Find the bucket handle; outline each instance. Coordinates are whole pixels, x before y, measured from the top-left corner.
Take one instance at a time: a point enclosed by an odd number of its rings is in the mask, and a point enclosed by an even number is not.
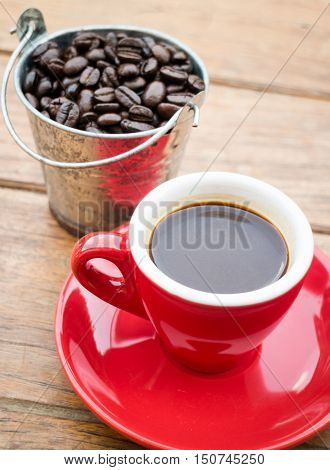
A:
[[[135,147],[118,155],[94,161],[82,162],[63,162],[50,159],[34,151],[22,141],[16,132],[8,115],[7,98],[7,88],[10,75],[16,61],[22,51],[35,32],[36,26],[35,21],[30,21],[26,32],[22,37],[21,41],[18,46],[13,52],[9,59],[3,75],[3,80],[1,90],[0,102],[5,124],[10,134],[16,143],[28,154],[33,158],[47,165],[54,167],[71,169],[88,168],[105,165],[111,163],[124,159],[145,149],[154,143],[176,125],[180,115],[186,107],[194,113],[192,126],[197,127],[199,123],[199,107],[193,102],[188,103],[174,114],[169,121],[147,140]]]

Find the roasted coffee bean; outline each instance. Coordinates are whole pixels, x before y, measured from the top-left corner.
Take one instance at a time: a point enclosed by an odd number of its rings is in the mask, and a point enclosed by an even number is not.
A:
[[[114,88],[110,87],[104,87],[97,89],[94,93],[94,97],[97,102],[101,102],[105,103],[110,102],[114,100],[115,96]]]
[[[36,96],[30,93],[26,93],[25,96],[26,98],[33,107],[37,109],[39,108],[39,101]]]
[[[43,109],[45,110],[41,111],[41,114],[48,118],[50,118],[50,116],[47,110]]]
[[[152,123],[151,123],[155,128],[159,127],[160,120],[157,114],[155,113],[154,112],[154,117]]]
[[[154,56],[158,61],[161,64],[167,64],[170,62],[170,58],[171,58],[169,50],[165,48],[165,47],[158,44],[157,44],[152,48],[152,52]]]
[[[97,114],[116,113],[120,110],[120,106],[119,103],[112,102],[114,103],[99,103],[95,104],[94,109],[94,110]]]
[[[41,78],[47,75],[47,71],[46,69],[42,69],[37,66],[36,67],[36,68],[33,67],[32,69],[36,71],[40,78]]]
[[[30,92],[35,90],[38,84],[39,79],[39,75],[36,70],[33,69],[29,72],[28,72],[25,78],[23,86],[23,89],[25,93]]]
[[[65,89],[65,93],[68,98],[73,100],[73,99],[77,97],[79,93],[81,87],[79,83],[72,83]]]
[[[188,85],[191,90],[196,93],[203,91],[205,89],[205,85],[203,80],[199,77],[197,75],[191,74],[188,78]]]
[[[186,92],[176,92],[178,93],[173,93],[167,96],[166,98],[169,103],[174,104],[178,106],[183,106],[190,101],[191,101],[194,95],[192,93]]]
[[[105,54],[107,58],[111,63],[115,65],[119,65],[120,62],[114,49],[109,45],[107,45],[104,49]]]
[[[82,114],[79,120],[79,123],[84,126],[85,126],[93,122],[96,122],[98,117],[98,116],[96,113],[92,112],[87,112],[83,114]]]
[[[141,56],[141,60],[142,58],[142,51],[143,50],[132,47],[119,47],[118,45],[116,52],[117,50],[117,54],[128,53],[130,54],[131,53],[135,55]],[[129,63],[130,61],[128,60],[125,62]]]
[[[52,98],[48,96],[43,96],[40,100],[40,105],[41,109],[45,109],[48,108],[49,105],[52,100]]]
[[[85,131],[90,132],[95,134],[102,133],[101,129],[99,129],[99,128],[96,124],[92,123],[91,123],[87,125],[86,124]]]
[[[88,65],[88,61],[85,57],[81,56],[76,56],[66,62],[64,66],[64,73],[70,76],[76,75],[84,70],[87,65]]]
[[[101,60],[105,60],[106,56],[103,48],[96,48],[88,51],[85,55],[86,58],[90,61],[97,62],[95,61]]]
[[[105,133],[116,134],[123,134],[124,132],[122,128],[121,129],[120,125],[114,125],[116,126],[112,126],[108,128],[108,129],[104,131]]]
[[[121,111],[120,114],[123,120],[124,119],[128,119],[129,117],[129,112],[125,110],[123,111]]]
[[[135,121],[127,119],[125,119],[121,121],[121,126],[123,130],[130,132],[142,132],[154,129],[154,126],[151,125],[143,122]]]
[[[187,72],[188,74],[192,72],[193,68],[192,64],[190,60],[187,60],[187,61],[181,64],[175,64],[172,66],[178,70],[181,70]]]
[[[187,72],[180,70],[173,68],[175,67],[168,66],[164,66],[160,68],[160,74],[163,79],[167,82],[172,83],[176,83],[183,84],[187,81],[188,77],[188,76]]]
[[[122,79],[133,78],[139,75],[139,69],[136,64],[129,63],[125,63],[118,66],[118,74]]]
[[[104,69],[101,76],[101,81],[104,86],[112,87],[112,86],[116,87],[120,85],[119,84],[116,68],[110,65]]]
[[[56,115],[56,122],[65,125],[69,127],[74,127],[77,123],[79,119],[79,107],[74,103],[70,101],[67,101],[62,104]]]
[[[49,77],[45,77],[41,78],[38,84],[36,91],[36,96],[40,99],[41,97],[49,94],[52,93],[53,87],[53,85]]]
[[[118,41],[115,33],[113,32],[109,32],[106,36],[106,40],[105,38],[106,43],[112,47],[112,48],[116,48],[117,46]]]
[[[100,44],[104,44],[105,40],[105,37],[102,35],[95,32],[92,32],[93,35],[94,33],[94,39],[98,39],[100,42]]]
[[[40,60],[43,54],[49,49],[59,48],[58,47],[58,46],[55,42],[49,41],[51,42],[47,42],[40,45],[33,51],[32,56],[32,60],[35,62],[40,62]]]
[[[60,50],[57,48],[50,48],[52,49],[48,49],[40,58],[40,60],[39,62],[41,66],[47,66],[51,60],[58,59],[60,58]]]
[[[56,96],[63,91],[63,88],[59,80],[54,80],[52,84],[52,95]]]
[[[150,58],[144,61],[141,65],[141,75],[146,78],[149,78],[153,77],[156,73],[158,69],[158,64],[157,60],[154,57],[150,57]]]
[[[129,48],[142,49],[145,45],[144,41],[140,38],[134,37],[125,37],[118,42],[118,47],[121,48]]]
[[[156,43],[153,37],[149,36],[145,36],[142,38],[146,45],[152,50],[152,49],[156,44]]]
[[[73,39],[72,43],[75,47],[78,43],[79,46],[80,41],[90,40],[95,37],[93,32],[89,32],[79,31]]]
[[[193,64],[188,54],[172,44],[157,40],[151,36],[135,36],[134,32],[112,31],[99,33],[91,31],[80,31],[63,47],[52,41],[40,45],[32,52],[32,65],[27,71],[22,87],[32,103],[41,111],[46,110],[52,120],[57,118],[62,122],[83,130],[93,128],[93,132],[110,133],[136,132],[157,127],[171,116],[197,93],[205,88],[204,82],[193,70]],[[117,114],[124,123],[122,127],[120,122],[108,124],[107,119],[100,116]],[[61,106],[69,102],[77,104],[80,117],[75,124],[75,108],[66,104],[60,112]],[[101,128],[95,121],[100,118],[103,123]]]
[[[167,89],[167,94],[169,94],[184,90],[185,86],[186,85],[175,84],[171,84],[167,86],[166,91]]]
[[[135,104],[141,104],[141,99],[134,91],[129,88],[125,86],[119,86],[115,91],[115,95],[117,99],[118,102],[123,106],[127,108],[129,108]]]
[[[187,54],[183,51],[176,51],[172,56],[172,61],[175,63],[180,63],[185,62],[188,58]]]
[[[79,107],[82,114],[87,112],[92,111],[93,107],[94,98],[94,94],[92,90],[88,89],[84,89],[80,92],[77,103]]]
[[[137,92],[141,90],[145,87],[146,83],[145,79],[141,77],[137,77],[130,80],[127,80],[123,82],[123,85]]]
[[[180,109],[180,106],[174,105],[176,104],[166,103],[160,103],[157,107],[157,111],[161,118],[168,120],[169,119]]]
[[[110,63],[105,60],[98,60],[96,63],[97,69],[98,67],[101,71],[103,70],[107,67],[110,66]]]
[[[140,63],[142,59],[142,57],[140,53],[132,51],[126,50],[118,50],[118,55],[117,53],[118,58],[121,63],[127,62],[134,63]]]
[[[152,52],[150,48],[146,45],[145,44],[142,50],[142,56],[145,58],[149,58],[152,54]]]
[[[116,33],[117,39],[118,41],[126,37],[128,37],[128,34],[125,32],[121,31]]]
[[[53,48],[54,47],[52,43],[50,42],[45,42],[36,47],[31,55],[32,59],[39,59],[43,53],[44,54],[49,48]]]
[[[83,124],[81,124],[81,127],[85,129],[91,127],[92,127],[98,130],[98,132],[102,132],[98,125],[97,124],[96,120],[92,120],[88,121],[85,125]]]
[[[70,85],[70,84],[79,82],[80,76],[79,74],[78,76],[70,77],[64,77],[62,80],[62,86],[65,88]]]
[[[112,126],[120,123],[122,118],[121,117],[119,114],[113,113],[107,113],[98,117],[97,122],[98,125],[102,127]]]
[[[69,99],[65,97],[59,97],[52,100],[51,101],[48,106],[48,111],[51,117],[54,119],[62,104],[69,101]]]
[[[81,32],[83,33],[78,33],[78,34],[74,39],[72,43],[78,50],[82,51],[86,51],[100,46],[100,45],[103,40],[103,38],[95,33],[91,32]]]
[[[74,57],[78,56],[78,52],[75,46],[70,46],[65,49],[63,57],[67,61],[73,58]]]
[[[149,108],[139,105],[133,105],[129,110],[129,115],[130,119],[137,121],[146,122],[152,122],[154,117],[153,112]]]
[[[99,80],[100,76],[100,71],[98,68],[94,68],[90,66],[87,66],[83,71],[80,77],[80,82],[82,85],[87,87],[91,87],[97,84]]]
[[[102,45],[102,41],[98,38],[93,38],[95,39],[91,39],[90,44],[88,50],[91,50],[96,48],[100,48]]]
[[[58,58],[54,58],[49,61],[47,65],[48,67],[48,69],[54,76],[59,78],[63,76],[64,72],[64,61]]]
[[[177,48],[173,45],[165,42],[163,41],[159,42],[159,44],[163,47],[168,50],[171,56],[177,52]]]
[[[166,93],[166,88],[163,82],[159,81],[154,81],[150,83],[149,83],[146,88],[142,96],[142,101],[144,105],[151,108],[155,108],[158,104],[162,102],[165,97]]]

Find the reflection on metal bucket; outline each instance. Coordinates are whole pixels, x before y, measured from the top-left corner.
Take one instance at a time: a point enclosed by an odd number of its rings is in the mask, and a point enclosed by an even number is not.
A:
[[[30,155],[42,163],[47,187],[50,209],[61,225],[75,235],[80,235],[95,230],[109,230],[129,219],[136,205],[149,191],[159,184],[176,175],[190,132],[192,125],[196,124],[196,113],[204,100],[205,92],[200,93],[194,97],[193,102],[181,109],[164,127],[150,131],[131,134],[117,134],[113,135],[95,134],[66,127],[53,121],[42,115],[29,104],[22,91],[22,82],[30,62],[31,51],[39,44],[52,39],[63,46],[67,45],[76,32],[81,31],[81,27],[48,35],[45,31],[42,15],[38,10],[30,9],[23,13],[18,23],[20,27],[18,34],[22,41],[11,57],[4,75],[4,84],[1,97],[3,111],[7,127],[16,142]],[[15,74],[15,87],[18,95],[27,109],[38,154],[31,150],[23,143],[15,132],[8,117],[6,105],[6,89],[10,71],[16,58],[24,48],[24,53],[17,66]],[[208,79],[204,65],[195,53],[176,40],[156,31],[139,28],[111,26],[93,26],[82,29],[96,31],[102,34],[109,30],[122,31],[132,30],[136,36],[147,34],[175,45],[186,51],[194,64],[194,72],[202,77],[207,87]]]
[[[147,148],[125,159],[113,162],[103,166],[80,169],[68,169],[43,165],[51,211],[63,226],[76,235],[97,230],[109,230],[129,219],[136,205],[149,191],[162,182],[176,175],[191,128],[193,115],[189,109],[184,109],[174,129]],[[39,152],[59,161],[85,161],[96,160],[117,155],[142,143],[146,138],[127,139],[126,136],[112,140],[93,137],[81,137],[59,129],[29,113],[34,138]]]

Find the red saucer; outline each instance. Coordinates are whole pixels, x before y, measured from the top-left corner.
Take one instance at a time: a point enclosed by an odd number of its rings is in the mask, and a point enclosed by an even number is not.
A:
[[[328,425],[330,421],[330,359],[329,355],[330,333],[330,260],[317,249],[314,260],[300,294],[289,313],[263,344],[260,356],[245,369],[219,375],[204,375],[192,372],[172,362],[164,353],[150,323],[107,304],[88,292],[70,275],[65,284],[58,302],[55,325],[56,344],[61,362],[74,389],[92,411],[104,422],[129,438],[149,448],[170,449],[273,449],[290,447],[308,438]]]

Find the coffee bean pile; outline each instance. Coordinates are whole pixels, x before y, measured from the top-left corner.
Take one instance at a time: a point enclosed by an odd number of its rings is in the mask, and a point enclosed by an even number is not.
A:
[[[197,93],[205,89],[205,85],[202,79],[194,73],[192,62],[185,52],[168,43],[157,41],[150,36],[136,37],[123,32],[109,32],[105,37],[93,32],[79,32],[68,47],[62,50],[56,42],[50,41],[42,44],[36,48],[32,54],[32,64],[24,80],[23,89],[27,100],[44,115],[66,126],[91,132],[120,133],[147,131],[164,125],[180,107],[184,106]]]

